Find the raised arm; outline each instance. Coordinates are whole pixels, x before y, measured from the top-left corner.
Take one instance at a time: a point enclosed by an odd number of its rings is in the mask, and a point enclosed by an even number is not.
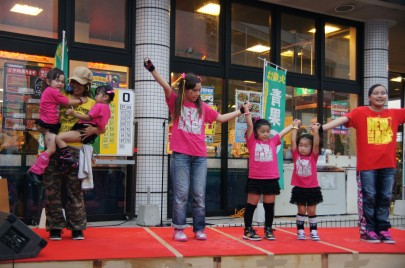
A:
[[[296,144],[297,138],[297,131],[298,133],[299,126],[301,122],[300,120],[294,120],[293,123],[291,138],[291,149],[292,151],[296,150],[297,146]]]
[[[247,126],[246,134],[245,134],[247,139],[251,139],[250,138],[252,134],[254,129],[253,128],[253,123],[252,116],[253,115],[249,114],[244,115],[246,116],[246,120]]]
[[[217,122],[223,123],[235,118],[240,115],[243,114],[242,112],[242,108],[240,109],[229,113],[223,114],[219,114],[216,119]],[[245,114],[249,114],[249,110],[252,108],[252,104],[248,102],[243,105],[244,115]]]
[[[319,123],[316,123],[311,125],[311,129],[313,132],[313,146],[312,150],[315,154],[319,155],[320,147],[319,149],[320,139],[319,130],[321,126]]]
[[[293,125],[294,124],[290,125],[285,128],[279,133],[280,139],[282,138],[293,129]],[[302,122],[300,120],[296,119],[295,118],[293,122],[300,121],[298,122]]]
[[[164,90],[166,99],[170,99],[169,98],[173,90],[171,87],[162,76],[158,73],[153,64],[149,58],[145,58],[144,61],[144,67],[151,73],[154,78],[158,83]]]
[[[346,124],[349,120],[349,118],[345,116],[344,116],[337,118],[333,120],[328,123],[321,125],[322,129],[322,131],[326,131],[334,128],[341,125]]]

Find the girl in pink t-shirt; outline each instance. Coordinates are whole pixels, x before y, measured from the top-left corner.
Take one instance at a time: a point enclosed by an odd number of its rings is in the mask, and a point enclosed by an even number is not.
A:
[[[180,75],[177,95],[172,88],[160,74],[156,70],[149,58],[145,58],[144,62],[144,66],[164,90],[166,100],[173,122],[170,144],[170,148],[172,152],[170,163],[170,172],[173,190],[173,207],[172,226],[174,227],[173,240],[184,242],[188,240],[184,230],[187,225],[186,220],[187,204],[189,193],[190,192],[192,196],[193,220],[193,231],[197,240],[206,240],[205,227],[205,198],[207,167],[207,155],[205,141],[205,123],[211,123],[215,121],[223,123],[235,118],[243,113],[241,109],[222,115],[202,101],[200,94],[202,85],[200,77],[190,73]],[[247,110],[251,109],[251,104],[246,103],[243,107]]]
[[[296,204],[298,211],[296,218],[297,228],[297,240],[306,240],[304,228],[306,217],[307,214],[310,227],[310,236],[312,240],[316,241],[320,240],[317,229],[316,206],[323,201],[321,190],[319,186],[317,175],[317,168],[316,166],[320,149],[319,150],[320,139],[319,132],[320,124],[316,123],[311,125],[312,135],[308,133],[303,133],[297,138],[298,127],[300,122],[294,122],[293,131],[291,137],[291,143],[292,155],[294,163],[294,168],[291,183],[293,186],[290,202],[292,204]]]
[[[263,194],[263,205],[265,212],[265,219],[264,238],[268,240],[275,240],[272,228],[274,213],[274,208],[275,196],[280,194],[280,186],[278,181],[280,176],[278,169],[277,148],[281,143],[281,138],[289,132],[290,132],[293,126],[291,125],[287,127],[272,137],[270,137],[270,123],[264,119],[255,119],[254,124],[250,114],[246,116],[247,127],[246,134],[246,141],[249,154],[249,172],[247,184],[247,203],[244,214],[244,222],[245,226],[243,238],[249,240],[261,240],[261,238],[252,227],[253,215],[259,201],[261,195]]]
[[[66,114],[80,119],[78,123],[73,126],[71,131],[67,131],[56,136],[56,143],[60,151],[61,159],[68,162],[73,158],[69,151],[67,143],[77,142],[81,142],[85,144],[93,143],[97,137],[96,133],[84,139],[82,139],[83,134],[79,131],[86,128],[89,124],[95,127],[98,127],[103,133],[111,115],[109,104],[113,101],[115,95],[114,90],[110,85],[103,85],[96,88],[95,93],[95,99],[96,103],[87,114],[81,114],[74,111],[74,109],[67,109]],[[73,166],[77,164],[76,160],[73,164]]]
[[[32,181],[38,184],[41,183],[43,172],[48,165],[50,156],[56,152],[56,145],[55,140],[60,128],[59,117],[59,105],[78,105],[87,102],[87,97],[76,99],[70,99],[61,93],[65,85],[65,75],[63,71],[57,68],[52,68],[47,74],[45,82],[47,86],[42,93],[40,101],[39,118],[35,121],[37,129],[44,135],[44,141],[46,150],[39,155],[34,163],[27,172],[28,177],[30,177]]]

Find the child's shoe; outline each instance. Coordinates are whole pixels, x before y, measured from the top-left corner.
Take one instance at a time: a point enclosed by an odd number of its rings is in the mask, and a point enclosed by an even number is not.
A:
[[[173,238],[176,241],[185,242],[187,241],[187,237],[186,234],[185,234],[183,229],[174,229]]]
[[[385,230],[387,231],[380,231],[379,234],[380,239],[382,243],[393,244],[397,243],[393,240],[391,234],[389,230]]]
[[[368,229],[364,235],[362,235],[361,240],[362,241],[370,243],[380,243],[380,239],[378,235],[373,231],[368,231]]]
[[[317,230],[312,230],[310,233],[311,240],[315,241],[319,241],[320,239],[319,235],[318,234]]]
[[[273,231],[271,227],[265,227],[264,234],[264,238],[268,240],[275,240],[275,237]]]
[[[198,240],[207,240],[207,236],[204,230],[200,230],[196,232],[195,235],[195,239]]]
[[[249,240],[258,241],[262,239],[259,235],[256,234],[255,230],[251,227],[247,227],[246,229],[245,227],[243,238]]]
[[[299,229],[297,232],[297,239],[300,240],[306,240],[306,238],[305,231],[303,229]]]

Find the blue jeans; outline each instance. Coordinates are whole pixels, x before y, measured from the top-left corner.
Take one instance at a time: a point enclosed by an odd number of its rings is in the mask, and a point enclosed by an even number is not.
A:
[[[205,196],[206,188],[207,166],[207,161],[206,157],[191,156],[189,155],[173,152],[171,159],[171,176],[173,187],[173,213],[172,224],[174,228],[183,229],[186,227],[186,219],[187,203],[189,192],[191,193],[192,201],[193,231],[196,232],[205,228]]]
[[[394,178],[395,168],[385,168],[374,170],[360,171],[361,186],[363,194],[363,211],[366,222],[366,229],[370,231],[375,231],[377,232],[391,228],[391,225],[389,221],[389,213],[393,187],[394,183]]]

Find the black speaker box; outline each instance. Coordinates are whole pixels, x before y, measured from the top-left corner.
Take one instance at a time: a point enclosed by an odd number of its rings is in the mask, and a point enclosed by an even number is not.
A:
[[[8,213],[0,212],[0,260],[10,260],[34,257],[36,257],[41,250],[47,245],[47,241],[39,236],[14,215]]]

